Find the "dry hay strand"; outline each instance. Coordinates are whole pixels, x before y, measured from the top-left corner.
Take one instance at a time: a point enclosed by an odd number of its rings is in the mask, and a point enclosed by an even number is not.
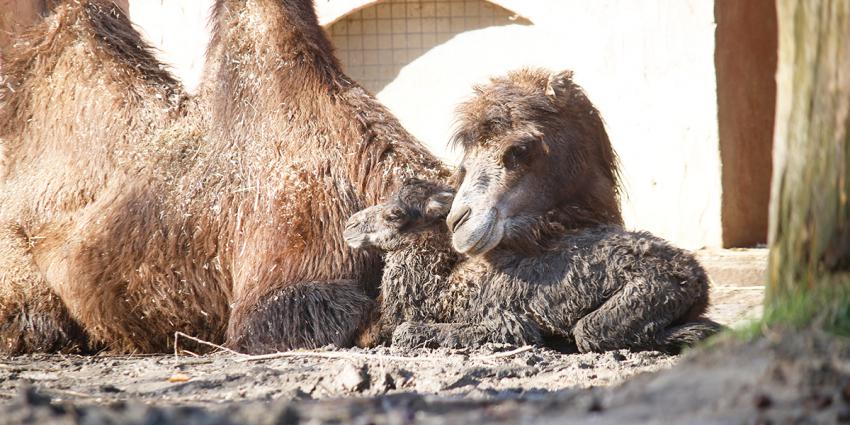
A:
[[[367,353],[359,353],[324,351],[296,350],[258,355],[245,354],[211,342],[200,339],[178,331],[174,336],[174,351],[175,359],[179,358],[178,338],[184,338],[234,355],[236,362],[245,362],[258,361],[282,358],[298,358],[311,357],[333,359],[360,359],[384,361],[423,362],[439,363],[453,361],[445,357],[424,357],[402,356]],[[531,350],[535,347],[527,345],[511,350],[487,355],[473,356],[468,359],[472,361],[485,361],[511,357]]]

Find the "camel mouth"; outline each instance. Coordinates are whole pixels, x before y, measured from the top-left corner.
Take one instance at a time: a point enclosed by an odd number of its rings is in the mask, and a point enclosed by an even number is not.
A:
[[[452,233],[456,232],[462,225],[466,223],[471,216],[472,212],[471,208],[466,207],[457,219],[453,216],[447,218],[448,225]]]
[[[497,210],[492,207],[488,212],[480,221],[479,225],[472,228],[472,219],[467,219],[466,225],[459,227],[452,237],[452,246],[459,252],[471,256],[481,255],[495,248],[501,241],[503,233],[500,228],[500,223]]]
[[[368,236],[358,231],[356,227],[352,227],[350,228],[346,228],[343,233],[343,239],[347,245],[351,248],[357,249],[366,247],[368,244]]]

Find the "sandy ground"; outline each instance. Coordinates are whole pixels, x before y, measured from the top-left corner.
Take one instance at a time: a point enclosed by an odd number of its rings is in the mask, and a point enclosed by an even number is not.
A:
[[[214,406],[236,401],[253,402],[281,399],[292,400],[328,399],[349,396],[366,397],[408,393],[482,399],[528,396],[532,397],[567,388],[611,385],[638,373],[668,368],[676,362],[676,357],[654,352],[631,353],[626,351],[592,354],[565,355],[546,349],[536,348],[514,354],[506,347],[492,347],[468,352],[419,349],[406,351],[391,348],[331,350],[324,353],[349,358],[331,359],[312,357],[283,358],[245,362],[230,354],[217,354],[198,358],[165,356],[135,357],[91,357],[25,356],[4,361],[0,375],[4,377],[0,390],[5,397],[14,399],[22,386],[30,385],[55,402],[70,401],[87,404],[100,404],[131,400],[155,404]],[[405,356],[403,361],[392,356]]]
[[[543,418],[548,406],[566,406],[578,413],[599,409],[604,389],[642,373],[667,370],[681,361],[681,357],[654,352],[631,353],[625,350],[598,354],[565,354],[545,348],[523,348],[490,345],[477,350],[405,350],[389,347],[370,349],[320,349],[322,354],[260,360],[222,353],[198,357],[189,355],[125,356],[88,356],[33,355],[0,359],[0,424],[85,423],[92,425],[130,423],[158,424],[179,423],[322,423],[348,422],[357,423],[490,423],[526,415]],[[717,284],[713,289],[712,318],[730,326],[760,315],[762,287]]]

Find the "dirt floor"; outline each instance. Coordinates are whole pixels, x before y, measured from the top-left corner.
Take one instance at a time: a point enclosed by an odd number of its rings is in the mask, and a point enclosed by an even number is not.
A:
[[[322,350],[317,354],[267,359],[246,358],[225,353],[196,357],[189,355],[129,356],[61,356],[35,355],[0,359],[0,425],[62,423],[106,424],[349,423],[556,423],[567,417],[594,419],[593,423],[649,422],[668,423],[671,418],[687,418],[686,423],[750,423],[771,412],[797,414],[801,411],[786,408],[787,391],[772,388],[777,378],[768,371],[782,363],[765,353],[768,345],[731,347],[744,355],[737,364],[726,364],[709,350],[698,357],[672,356],[654,352],[631,353],[625,350],[600,354],[564,354],[544,348],[491,346],[478,350],[406,350],[384,347],[374,349]],[[710,317],[731,326],[761,315],[762,287],[734,282],[714,282]],[[746,380],[764,382],[767,399],[760,399],[755,388],[731,390]],[[835,420],[840,403],[832,403],[824,409]],[[847,376],[850,363],[829,366]],[[643,372],[663,372],[642,375],[614,389],[609,388]],[[696,409],[707,412],[698,421],[688,414]],[[799,380],[792,365],[791,385]],[[729,418],[717,414],[729,410]]]
[[[80,361],[38,358],[30,365],[9,366],[19,387],[15,396],[0,406],[0,424],[263,424],[481,424],[549,424],[572,423],[614,424],[633,423],[666,424],[822,424],[850,423],[850,343],[847,339],[811,332],[779,332],[753,343],[729,339],[677,359],[650,353],[559,356],[539,350],[483,361],[443,352],[444,363],[412,366],[385,362],[384,368],[365,366],[372,362],[340,361],[322,363],[309,360],[242,363],[220,355],[193,361],[160,358]],[[584,388],[594,373],[604,373],[593,379],[605,384],[610,377],[667,367],[672,363],[679,364],[657,373],[642,374],[617,387]],[[187,382],[163,383],[177,371],[195,376]],[[58,366],[77,368],[78,381],[68,380]],[[135,370],[146,378],[134,380],[123,375],[126,370]],[[31,380],[34,386],[20,385]],[[47,362],[49,370],[39,368]]]

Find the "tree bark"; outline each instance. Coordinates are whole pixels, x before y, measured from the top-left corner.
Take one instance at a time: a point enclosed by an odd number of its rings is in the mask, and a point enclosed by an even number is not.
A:
[[[766,314],[791,304],[807,304],[804,314],[811,319],[825,311],[849,313],[850,304],[850,213],[848,177],[850,170],[850,0],[778,0],[779,38],[778,104],[774,148],[774,171],[771,201],[769,276],[766,300]]]

